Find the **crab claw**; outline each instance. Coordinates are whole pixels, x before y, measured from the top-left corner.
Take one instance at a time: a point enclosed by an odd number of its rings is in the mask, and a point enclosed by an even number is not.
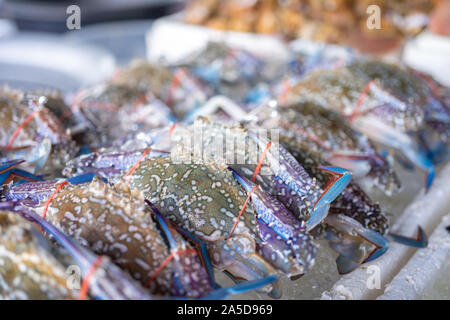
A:
[[[318,168],[333,175],[332,179],[328,183],[322,194],[317,201],[315,205],[312,213],[310,218],[307,222],[307,229],[310,230],[312,229],[324,220],[327,216],[330,205],[348,185],[350,181],[352,176],[351,172],[345,169],[337,167],[323,166],[318,167]]]
[[[427,191],[430,187],[433,180],[435,171],[433,163],[428,157],[425,152],[421,151],[417,145],[408,134],[399,131],[384,123],[379,119],[373,116],[365,116],[355,119],[354,125],[363,132],[370,138],[380,143],[397,150],[401,151],[405,157],[417,167],[427,172],[426,183],[425,183]]]
[[[425,187],[427,192],[431,186],[434,179],[435,171],[434,165],[424,152],[421,151],[416,148],[411,148],[405,147],[401,150],[409,160],[417,167],[426,172]]]
[[[254,207],[257,213],[257,219],[259,235],[263,243],[260,250],[262,255],[272,264],[285,272],[290,276],[297,276],[302,274],[314,264],[315,256],[317,249],[312,237],[307,231],[305,223],[299,220],[277,200],[268,193],[263,190],[231,168],[229,168],[237,180],[244,188],[247,192],[251,192],[251,199]]]
[[[301,165],[283,146],[278,143],[272,142],[271,146],[266,154],[266,158],[276,177],[289,187],[293,191],[308,203],[313,204],[316,200],[316,195],[320,188]],[[269,142],[264,137],[260,137],[250,130],[248,135],[257,143],[260,148],[266,148]],[[278,151],[278,153],[271,151],[272,149]]]
[[[344,235],[339,237],[330,231],[327,231],[326,235],[332,248],[341,255],[336,260],[339,273],[344,274],[352,271],[361,264],[374,260],[384,254],[388,249],[388,240],[376,231],[363,227],[359,222],[345,215],[340,214],[338,215],[331,215],[327,217],[326,223],[330,225],[344,233]],[[365,241],[371,244],[375,247],[368,255],[364,247]]]
[[[15,160],[9,162],[3,163],[0,167],[0,185],[6,184],[10,182],[15,177],[21,178],[28,181],[42,181],[42,178],[34,175],[26,171],[15,168],[26,161],[22,160]]]
[[[160,212],[156,206],[148,200],[145,200],[146,204],[150,207],[161,230],[163,235],[169,244],[169,249],[172,254],[184,251],[185,253],[182,259],[177,256],[172,260],[173,268],[173,289],[177,296],[186,296],[196,298],[204,296],[212,292],[214,288],[208,273],[204,268],[200,260],[195,251],[191,250],[188,244],[174,228],[169,223],[166,219]]]
[[[57,229],[57,228],[31,210],[22,206],[18,206],[13,202],[0,202],[0,210],[4,210],[13,211],[29,221],[35,223],[41,227],[47,232],[63,247],[67,250],[67,251],[77,263],[81,270],[82,276],[85,279],[90,273],[89,290],[90,295],[98,299],[124,299],[147,300],[153,298],[129,276],[116,266],[110,262],[106,256],[101,259],[89,250],[83,247]],[[104,272],[92,272],[92,267],[100,260],[98,267],[104,270]]]
[[[411,238],[393,234],[390,233],[389,236],[394,241],[401,244],[412,247],[419,248],[426,248],[428,244],[428,238],[426,234],[423,229],[419,226],[418,227],[417,236],[415,240]]]
[[[245,293],[245,292],[255,290],[259,288],[265,287],[277,281],[277,276],[271,275],[262,279],[251,281],[242,282],[236,285],[229,287],[224,288],[220,288],[214,291],[210,294],[202,298],[206,300],[213,300],[224,299],[230,295],[234,294]]]

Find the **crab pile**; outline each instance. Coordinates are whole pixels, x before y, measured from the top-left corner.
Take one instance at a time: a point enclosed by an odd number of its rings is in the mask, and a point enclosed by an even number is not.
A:
[[[278,299],[283,294],[279,278],[284,277],[297,281],[314,267],[320,241],[337,253],[336,266],[341,275],[383,255],[392,240],[418,248],[426,246],[426,236],[419,226],[418,238],[390,234],[386,213],[368,194],[372,189],[394,198],[402,184],[392,164],[396,161],[407,167],[421,169],[425,174],[425,188],[431,188],[436,166],[446,161],[450,134],[450,90],[417,72],[349,53],[344,59],[322,54],[313,57],[292,52],[289,61],[269,61],[248,52],[219,43],[210,43],[202,52],[173,66],[137,60],[106,81],[66,97],[54,92],[24,92],[5,87],[0,90],[1,140],[0,267],[0,297],[12,299],[95,299],[224,298],[231,294],[254,290]],[[221,287],[214,278],[220,271],[236,283],[230,287]],[[76,270],[78,278],[68,280],[67,270]]]

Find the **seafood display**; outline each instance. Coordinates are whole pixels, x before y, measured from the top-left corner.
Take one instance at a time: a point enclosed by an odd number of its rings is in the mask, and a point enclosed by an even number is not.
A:
[[[328,246],[334,253],[337,273],[346,275],[366,263],[381,258],[393,242],[416,248],[427,247],[427,236],[419,225],[417,238],[391,233],[390,213],[371,196],[376,192],[395,199],[404,183],[397,168],[418,169],[426,173],[424,189],[432,188],[434,175],[447,160],[449,145],[450,94],[448,89],[421,73],[346,51],[346,58],[327,56],[321,51],[319,55],[301,54],[291,48],[288,59],[267,59],[223,43],[209,42],[203,50],[173,65],[135,60],[107,80],[68,95],[46,91],[24,92],[7,87],[0,89],[1,139],[0,195],[0,297],[6,299],[220,299],[232,294],[254,291],[275,298],[283,297],[283,279],[299,282],[315,268],[320,245]],[[285,35],[295,37],[299,28],[290,24],[290,6],[313,6],[311,1],[290,1],[275,11],[270,9],[279,2],[253,1],[249,8],[243,8],[233,1],[226,4],[232,12],[254,17],[254,26],[232,26],[243,31],[278,32],[260,29],[259,19],[275,19],[275,15],[286,16]],[[190,21],[221,27],[221,20],[213,16],[224,4],[220,1],[204,1],[203,17],[187,11]],[[79,286],[67,286],[67,271],[71,266],[79,271]],[[356,20],[346,1],[332,1],[328,5],[337,6]],[[215,279],[223,273],[235,283],[226,287]]]
[[[398,42],[406,35],[416,34],[428,25],[428,15],[435,5],[434,1],[419,0],[415,1],[362,1],[340,0],[292,0],[286,1],[266,0],[250,1],[194,0],[189,3],[183,17],[187,23],[203,25],[214,29],[267,34],[279,34],[289,39],[302,38],[311,39],[317,41],[354,45],[363,50],[370,48],[374,51],[389,47]],[[377,6],[380,13],[380,23],[383,27],[378,30],[369,29],[367,22],[369,16],[367,11],[370,6]],[[377,42],[376,46],[369,44],[373,41]]]

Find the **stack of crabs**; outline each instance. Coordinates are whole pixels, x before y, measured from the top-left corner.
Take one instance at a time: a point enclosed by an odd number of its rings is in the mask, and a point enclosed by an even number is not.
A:
[[[275,298],[281,297],[280,275],[296,281],[313,267],[318,249],[317,240],[325,239],[338,254],[336,265],[341,274],[350,272],[362,264],[380,257],[393,241],[420,248],[426,246],[426,236],[420,227],[416,238],[390,234],[388,219],[378,204],[371,200],[364,190],[374,188],[392,197],[402,185],[393,168],[393,159],[425,172],[425,189],[431,188],[436,165],[446,161],[450,134],[450,91],[425,75],[348,52],[346,59],[321,54],[309,57],[292,51],[289,61],[272,61],[220,43],[209,43],[203,51],[174,65],[153,64],[137,59],[106,82],[82,90],[71,97],[48,91],[22,92],[5,87],[0,90],[1,197],[0,212],[0,297],[12,299],[155,299],[173,297],[218,299],[250,290],[257,290]],[[230,287],[220,287],[214,279],[217,271],[222,271],[237,283]],[[79,286],[67,284],[67,270],[75,266],[80,278]]]

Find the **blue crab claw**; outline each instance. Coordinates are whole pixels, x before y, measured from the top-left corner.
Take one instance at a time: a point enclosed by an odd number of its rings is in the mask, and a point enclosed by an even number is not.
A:
[[[431,186],[434,179],[435,171],[434,165],[424,152],[421,152],[417,150],[409,148],[405,148],[401,151],[413,162],[414,165],[427,173],[425,180],[425,184],[426,190],[427,192]]]
[[[26,171],[19,169],[15,168],[19,165],[25,162],[24,160],[16,160],[14,161],[6,162],[0,166],[0,185],[6,184],[10,182],[15,177],[17,177],[27,181],[42,181],[42,178],[38,176],[32,174]]]
[[[336,261],[340,273],[347,273],[351,271],[359,265],[373,260],[379,257],[388,250],[388,240],[383,236],[377,232],[364,227],[358,222],[352,218],[341,214],[337,215],[329,215],[325,222],[345,234],[339,236],[331,231],[327,231],[326,235],[331,247],[341,255]],[[374,246],[374,249],[368,255],[364,247],[364,242],[368,242]]]
[[[351,172],[345,169],[337,167],[325,166],[320,166],[318,168],[333,175],[332,179],[331,179],[316,203],[310,218],[307,222],[307,229],[310,230],[312,229],[324,220],[327,216],[330,205],[348,185],[350,181],[352,176]]]
[[[4,210],[13,211],[29,221],[35,223],[52,236],[60,245],[66,249],[81,269],[82,277],[85,278],[92,270],[97,261],[101,261],[99,267],[105,272],[95,272],[91,274],[91,278],[89,282],[89,291],[90,295],[98,299],[105,299],[109,300],[116,299],[120,300],[123,299],[147,300],[152,298],[146,291],[120,269],[109,261],[108,257],[102,257],[102,260],[89,250],[83,247],[57,229],[57,228],[31,210],[22,206],[18,206],[12,201],[0,203],[0,210]]]
[[[394,241],[401,244],[412,247],[419,248],[426,248],[428,244],[428,238],[426,234],[423,229],[419,226],[418,227],[417,238],[415,239],[398,235],[392,234],[390,232],[389,237]]]
[[[0,174],[2,174],[10,170],[24,162],[26,161],[24,160],[15,160],[7,162],[6,162],[1,165],[0,168]]]
[[[316,206],[311,216],[306,223],[307,225],[307,229],[310,230],[312,229],[323,221],[326,217],[328,213],[330,206],[330,204],[324,204],[319,207]]]
[[[387,245],[386,247],[376,248],[366,259],[363,263],[366,263],[374,260],[382,256],[389,248]]]
[[[315,201],[317,192],[320,192],[320,188],[301,165],[283,146],[278,143],[272,142],[270,148],[267,150],[266,157],[270,167],[275,174],[276,178],[281,181],[286,185],[302,199],[304,199],[305,203],[312,206]],[[269,144],[269,141],[264,137],[260,137],[251,131],[248,131],[249,137],[255,141],[262,150],[265,150]],[[278,150],[278,153],[271,151],[272,150]]]
[[[173,259],[173,285],[177,296],[187,296],[189,293],[196,292],[195,298],[204,296],[211,293],[215,287],[210,274],[202,267],[204,266],[198,256],[190,254],[189,259]],[[189,248],[189,247],[182,237],[160,212],[156,206],[148,200],[145,200],[146,204],[150,207],[161,230],[163,235],[169,244],[169,248],[172,253]]]
[[[338,270],[339,274],[343,275],[351,272],[354,270],[359,267],[360,263],[356,262],[350,258],[347,257],[343,255],[341,255],[336,259],[336,263]]]
[[[314,264],[315,256],[317,249],[312,237],[307,231],[304,221],[300,221],[276,199],[249,180],[242,176],[232,168],[229,168],[233,175],[246,191],[251,193],[251,200],[257,214],[257,219],[259,236],[263,242],[262,248],[260,250],[264,258],[280,270],[282,270],[290,276],[294,276],[301,275]]]
[[[88,174],[83,174],[66,179],[68,182],[74,185],[86,183],[92,181],[96,175],[95,173],[86,173]],[[102,179],[103,181],[107,181],[103,178]]]
[[[210,294],[201,299],[207,300],[211,300],[224,299],[230,295],[235,294],[243,293],[261,288],[273,283],[277,281],[277,277],[272,275],[259,280],[249,281],[242,282],[236,285],[230,287],[222,288],[216,290]]]
[[[192,233],[174,224],[173,227],[181,234],[195,244],[199,251],[202,262],[207,272],[211,283],[215,289],[220,288],[220,286],[216,283],[215,278],[213,266],[210,259],[208,252],[206,243],[200,239]]]

